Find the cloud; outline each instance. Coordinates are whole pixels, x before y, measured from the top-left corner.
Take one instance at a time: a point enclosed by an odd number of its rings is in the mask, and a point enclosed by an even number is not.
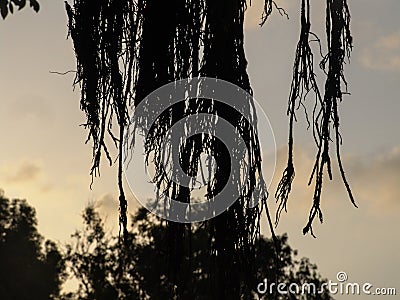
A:
[[[5,168],[7,169],[5,173],[6,174],[5,178],[6,182],[11,183],[18,183],[31,182],[37,179],[39,176],[41,172],[41,167],[38,163],[32,162],[21,162],[17,167],[12,169],[9,167]]]
[[[373,155],[367,155],[363,156],[355,155],[343,155],[342,159],[345,168],[346,174],[356,201],[359,206],[374,215],[382,213],[386,215],[399,212],[400,206],[400,186],[399,182],[400,168],[400,145],[389,151]],[[312,203],[313,193],[313,186],[307,185],[314,159],[312,151],[298,145],[295,149],[294,157],[296,176],[293,183],[291,195],[289,197],[288,208],[295,213],[303,214],[308,211]],[[349,201],[348,197],[338,170],[336,160],[332,155],[333,181],[325,180],[322,193],[322,203],[323,210],[330,209],[342,201]],[[271,188],[271,197],[279,181],[286,164],[286,148],[283,147],[277,150],[277,168]]]
[[[360,202],[365,200],[368,204],[371,211],[377,212],[381,211],[397,213],[400,206],[400,187],[399,183],[400,167],[400,146],[399,146],[392,149],[391,151],[377,155],[371,159],[353,158],[352,161],[352,165],[357,164],[354,179],[354,185],[360,198]]]
[[[369,69],[375,70],[394,71],[400,71],[400,31],[384,36],[379,39],[373,44],[368,46],[363,49],[360,59],[361,64],[365,67]]]
[[[4,186],[1,186],[2,188],[9,189],[16,191],[18,190],[19,197],[25,198],[27,194],[23,192],[33,188],[41,193],[46,194],[50,192],[54,189],[55,185],[54,183],[48,180],[48,177],[41,161],[31,160],[24,160],[18,162],[18,161],[2,165],[0,165],[0,182],[3,182]]]
[[[96,210],[100,215],[105,222],[105,227],[107,231],[111,231],[113,234],[117,234],[119,229],[119,205],[118,196],[112,193],[106,193],[96,199],[94,203],[94,206]],[[138,207],[138,203],[132,201],[131,197],[129,195],[129,190],[127,187],[126,192],[126,196],[128,203],[128,226],[130,223],[130,215],[136,213]]]
[[[107,211],[111,211],[115,210],[118,211],[118,202],[112,194],[108,193],[108,194],[103,195],[96,200],[95,203],[95,208]]]

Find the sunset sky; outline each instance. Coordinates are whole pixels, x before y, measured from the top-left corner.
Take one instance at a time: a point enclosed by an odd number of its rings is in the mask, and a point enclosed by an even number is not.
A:
[[[317,264],[323,276],[334,281],[339,270],[348,273],[349,282],[370,282],[376,287],[395,287],[400,294],[400,116],[400,0],[350,0],[349,4],[352,16],[351,28],[354,41],[351,63],[346,65],[346,77],[351,96],[345,96],[341,107],[341,127],[343,139],[342,157],[359,209],[351,205],[336,169],[333,182],[326,182],[321,200],[325,223],[313,226],[318,239],[301,235],[312,203],[312,189],[307,184],[316,150],[306,123],[300,112],[295,131],[295,157],[296,177],[287,212],[282,217],[276,233],[288,233],[290,245]],[[89,143],[85,145],[86,133],[80,124],[84,122],[84,115],[79,108],[79,89],[72,86],[74,74],[58,75],[50,71],[63,72],[76,69],[71,39],[67,39],[67,20],[62,0],[42,0],[39,15],[28,8],[0,21],[0,187],[8,198],[26,198],[36,209],[39,222],[39,230],[45,237],[64,243],[81,223],[80,213],[88,202],[95,202],[100,212],[107,217],[107,227],[118,228],[118,215],[116,169],[103,165],[100,178],[95,179],[92,190],[89,189],[90,182],[91,148]],[[245,42],[249,74],[255,96],[269,118],[275,135],[277,147],[277,165],[275,178],[271,188],[272,193],[282,173],[286,159],[287,123],[286,111],[294,54],[299,32],[299,1],[277,0],[278,4],[286,9],[291,19],[282,18],[276,11],[262,29],[258,26],[262,5],[261,0],[253,0],[253,5],[247,13]],[[312,4],[312,28],[324,41],[324,1],[314,0]],[[139,205],[131,194],[129,204],[132,211]],[[381,296],[373,299],[395,299],[397,296]],[[352,299],[356,296],[336,296],[337,299]],[[271,209],[276,210],[274,199],[270,197]],[[265,225],[263,234],[270,235]]]

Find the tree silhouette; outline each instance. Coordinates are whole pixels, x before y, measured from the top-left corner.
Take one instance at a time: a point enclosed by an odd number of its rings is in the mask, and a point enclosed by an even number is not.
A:
[[[63,295],[67,299],[94,299],[98,300],[129,299],[138,299],[138,294],[135,286],[135,282],[125,270],[121,270],[122,265],[121,260],[121,251],[119,248],[118,241],[104,230],[103,223],[98,214],[91,205],[84,210],[83,216],[84,226],[83,230],[75,232],[72,236],[73,242],[66,245],[66,250],[64,256],[71,275],[78,281],[79,286],[76,292]]]
[[[266,200],[268,195],[261,168],[261,153],[256,124],[257,118],[251,97],[234,108],[215,99],[191,97],[169,107],[155,121],[150,118],[156,108],[168,101],[173,95],[166,95],[166,99],[146,99],[147,95],[165,84],[187,78],[194,81],[199,77],[210,77],[231,82],[252,95],[244,49],[244,16],[248,0],[179,0],[173,1],[147,0],[100,0],[95,6],[90,0],[74,0],[72,6],[66,2],[70,35],[73,40],[77,63],[77,74],[74,83],[81,86],[81,108],[86,115],[87,121],[84,125],[93,144],[92,178],[99,175],[101,158],[104,154],[111,165],[113,161],[106,141],[111,140],[118,150],[118,178],[121,231],[127,241],[127,203],[123,186],[124,150],[131,150],[135,142],[135,130],[150,127],[145,143],[146,163],[153,163],[155,171],[152,181],[159,191],[155,200],[161,202],[170,199],[190,204],[193,194],[187,179],[179,179],[177,175],[181,169],[188,176],[196,176],[199,168],[200,154],[205,153],[215,158],[215,175],[209,167],[206,199],[211,203],[228,182],[234,178],[233,203],[224,213],[204,223],[211,256],[208,276],[215,282],[213,298],[236,299],[246,293],[246,285],[241,285],[243,278],[251,278],[254,264],[256,242],[260,234],[260,216],[265,208],[273,237],[275,238]],[[304,232],[313,234],[312,225],[315,218],[323,219],[320,207],[324,171],[332,180],[330,149],[331,142],[335,144],[337,161],[342,178],[353,204],[354,200],[340,158],[339,107],[346,85],[342,68],[352,48],[352,38],[350,34],[350,16],[347,0],[326,0],[326,30],[327,54],[322,56],[320,66],[326,75],[325,92],[321,93],[315,78],[314,58],[310,44],[313,40],[321,41],[311,30],[310,0],[302,0],[300,9],[301,31],[296,53],[288,110],[289,120],[289,152],[287,165],[275,195],[279,205],[276,215],[276,223],[286,206],[295,172],[293,157],[294,140],[293,128],[297,110],[314,93],[315,101],[310,120],[317,150],[316,159],[310,180],[314,185],[313,205]],[[179,284],[177,294],[183,296],[191,288],[185,284],[185,264],[193,259],[191,246],[194,226],[167,221],[166,231],[168,236],[166,256],[173,274],[172,281]],[[241,161],[242,153],[237,151],[230,156],[225,145],[212,134],[220,123],[219,118],[228,121],[242,137],[248,153],[241,170],[234,169],[232,179],[228,176],[232,161]],[[210,125],[211,131],[190,135],[207,126],[199,121],[196,125],[186,124],[186,135],[172,128],[177,122],[192,116],[199,118],[200,113],[217,117]],[[280,13],[285,12],[272,0],[265,0],[261,24],[265,23],[275,7]],[[251,203],[255,189],[261,205],[253,207]],[[149,114],[137,114],[136,109],[143,104]],[[246,123],[239,111],[248,112],[249,119]],[[170,216],[176,213],[172,205],[166,208]],[[241,178],[242,170],[248,170],[248,176]],[[177,143],[165,143],[169,137]],[[178,162],[173,160],[174,155],[178,155]],[[217,288],[229,285],[229,289]]]
[[[4,197],[4,195],[1,191],[0,197],[0,294],[2,299],[16,300],[37,299],[53,299],[59,295],[64,276],[64,262],[60,253],[55,243],[46,239],[43,247],[43,238],[37,230],[37,222],[35,210],[24,200],[15,199],[11,201]]]
[[[78,280],[79,284],[77,291],[68,293],[65,298],[70,299],[174,299],[178,297],[177,287],[171,278],[172,274],[165,256],[168,250],[167,236],[165,228],[165,223],[142,208],[132,218],[131,230],[129,234],[129,245],[126,249],[119,247],[118,237],[105,232],[103,221],[92,205],[88,205],[83,212],[84,227],[73,234],[73,242],[66,246],[66,256],[67,264],[72,271],[73,277]],[[287,284],[294,283],[300,287],[305,283],[313,283],[319,291],[325,281],[318,272],[316,265],[311,263],[308,258],[297,259],[297,251],[289,247],[287,235],[278,236],[280,261],[274,259],[275,246],[273,240],[261,237],[256,242],[255,258],[256,272],[248,279],[241,278],[241,284],[246,286],[250,283],[250,288],[246,288],[246,293],[242,294],[240,299],[257,299],[261,296],[265,299],[303,299],[300,293],[284,295],[274,294],[257,294],[257,285],[266,279],[269,283],[282,282]],[[214,294],[212,278],[207,276],[207,270],[211,265],[209,260],[215,258],[208,248],[208,232],[204,227],[198,226],[193,230],[192,241],[192,259],[185,261],[183,281],[179,283],[188,287],[180,296],[184,299],[212,299]],[[314,299],[327,300],[333,299],[329,294],[328,290],[324,289],[323,293],[307,294],[307,299]],[[231,288],[228,286],[220,288]]]

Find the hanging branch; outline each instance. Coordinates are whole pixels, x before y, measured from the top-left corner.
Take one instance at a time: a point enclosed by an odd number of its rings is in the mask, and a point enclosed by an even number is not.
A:
[[[309,219],[303,230],[305,235],[309,230],[313,236],[312,223],[316,216],[323,222],[323,216],[320,208],[320,204],[324,169],[326,166],[330,181],[332,178],[331,161],[329,151],[329,146],[332,141],[331,134],[331,129],[333,126],[334,134],[334,140],[336,148],[336,155],[341,176],[350,199],[353,205],[357,207],[343,168],[340,152],[341,138],[339,130],[339,120],[338,103],[342,101],[343,95],[342,89],[343,84],[347,92],[347,84],[343,73],[345,58],[349,58],[352,47],[352,37],[350,33],[350,15],[347,3],[347,0],[327,0],[326,30],[328,47],[328,53],[321,63],[321,68],[325,69],[326,64],[328,63],[328,68],[323,103],[314,121],[315,127],[318,134],[318,151],[316,159],[309,183],[315,180],[315,186],[313,200],[313,205],[310,212]]]
[[[276,224],[278,223],[282,211],[287,209],[287,202],[295,173],[293,159],[293,125],[296,118],[296,111],[300,106],[304,108],[308,124],[310,124],[304,102],[311,91],[315,97],[314,108],[312,114],[312,123],[313,135],[317,148],[316,160],[310,176],[309,185],[315,180],[313,203],[307,224],[303,230],[304,235],[310,231],[313,236],[312,223],[317,215],[321,223],[323,219],[320,204],[324,172],[325,167],[330,180],[332,176],[331,161],[329,150],[330,143],[333,142],[331,135],[331,127],[334,131],[334,142],[336,146],[336,155],[341,176],[351,201],[355,205],[354,199],[344,171],[340,155],[341,136],[339,130],[339,123],[338,102],[342,102],[342,86],[347,87],[343,72],[344,60],[346,56],[349,58],[352,46],[352,38],[350,34],[350,15],[346,0],[327,0],[327,7],[326,30],[328,46],[328,52],[319,65],[327,74],[324,95],[322,99],[317,83],[313,68],[313,55],[310,45],[310,34],[317,41],[321,50],[320,39],[310,31],[311,26],[310,19],[310,7],[309,0],[302,0],[301,7],[301,30],[299,42],[297,46],[288,108],[289,122],[289,150],[287,166],[279,183],[275,196],[279,204],[276,215]],[[327,63],[329,66],[327,72],[325,68]]]
[[[296,118],[296,110],[301,106],[305,108],[303,103],[311,91],[315,96],[315,106],[322,103],[321,97],[316,80],[316,76],[313,67],[313,54],[310,45],[310,35],[314,34],[310,30],[311,26],[310,19],[310,5],[309,0],[302,0],[301,7],[301,27],[300,38],[296,50],[291,87],[289,98],[287,114],[289,117],[289,130],[288,157],[287,166],[279,183],[275,196],[279,204],[276,214],[275,226],[279,223],[280,216],[283,210],[287,211],[287,203],[289,195],[295,175],[295,171],[293,161],[293,129]],[[305,110],[307,122],[309,123],[307,111]]]
[[[264,0],[264,6],[263,13],[261,19],[261,23],[258,25],[262,26],[266,23],[273,10],[273,6],[274,6],[281,16],[286,16],[287,19],[289,19],[289,16],[283,8],[279,7],[275,1],[271,0]],[[250,3],[251,5],[251,0]]]
[[[69,33],[73,39],[77,63],[77,72],[74,84],[79,84],[81,88],[81,109],[86,113],[87,121],[83,126],[89,131],[86,143],[92,140],[93,154],[93,161],[91,170],[92,182],[94,177],[100,175],[100,168],[101,156],[104,152],[111,166],[112,160],[105,141],[108,134],[117,146],[119,150],[118,159],[118,182],[120,206],[120,222],[125,236],[127,221],[126,216],[127,204],[122,184],[122,152],[126,127],[129,125],[128,108],[128,95],[123,93],[125,83],[119,66],[123,55],[123,32],[126,15],[131,8],[129,1],[111,0],[102,0],[94,5],[90,0],[75,0],[73,8],[65,1],[69,22]],[[115,118],[118,124],[119,130],[116,138],[112,130],[112,124]]]

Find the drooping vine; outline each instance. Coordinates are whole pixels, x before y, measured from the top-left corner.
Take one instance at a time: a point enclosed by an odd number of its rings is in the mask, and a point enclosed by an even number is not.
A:
[[[311,31],[310,10],[310,0],[301,0],[301,30],[300,37],[297,47],[293,71],[293,75],[288,107],[289,125],[288,160],[287,165],[277,189],[275,196],[279,204],[276,216],[277,223],[282,211],[286,209],[287,202],[295,174],[293,160],[293,129],[297,109],[302,106],[305,110],[308,123],[308,115],[304,102],[311,92],[316,99],[312,113],[312,127],[314,139],[317,147],[317,154],[308,185],[315,183],[313,201],[308,221],[303,230],[304,235],[310,231],[313,236],[312,224],[316,216],[323,222],[323,216],[320,206],[324,172],[326,170],[330,179],[332,180],[331,158],[329,148],[331,143],[335,144],[337,161],[341,176],[351,201],[356,206],[349,184],[346,178],[342,163],[340,152],[341,138],[339,130],[339,114],[338,105],[343,99],[343,88],[347,89],[347,84],[343,71],[346,56],[349,59],[352,46],[352,38],[350,32],[350,15],[347,0],[327,0],[326,13],[326,29],[328,52],[319,65],[325,71],[326,77],[324,95],[322,96],[319,89],[314,71],[314,59],[310,44],[311,38],[319,43],[318,47],[321,47],[319,38]]]

